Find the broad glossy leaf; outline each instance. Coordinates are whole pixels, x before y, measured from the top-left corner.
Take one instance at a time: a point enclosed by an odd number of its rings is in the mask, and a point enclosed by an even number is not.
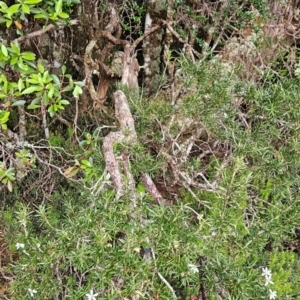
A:
[[[7,56],[8,56],[8,52],[6,47],[3,43],[1,46],[1,50],[4,55]]]
[[[21,55],[22,58],[26,60],[35,60],[35,54],[31,52],[22,52]]]
[[[40,105],[32,104],[31,104],[26,107],[29,109],[35,109],[40,107]]]
[[[27,88],[22,92],[23,96],[25,94],[29,94],[34,92],[37,91],[38,86],[32,86]]]
[[[60,103],[64,105],[68,105],[71,103],[69,101],[65,100],[60,100]]]
[[[58,77],[56,76],[58,75],[52,74],[50,75],[54,82],[56,84],[60,85],[60,81]]]
[[[69,18],[69,15],[66,13],[62,12],[58,14],[59,17],[63,19],[65,19]]]
[[[56,21],[57,19],[58,21],[58,18],[55,12],[54,14],[52,14],[49,16],[50,20]]]
[[[51,99],[52,99],[54,92],[54,86],[52,86],[48,92],[48,98]]]
[[[24,100],[18,100],[14,102],[11,106],[21,106],[25,104],[27,102]]]
[[[74,84],[81,87],[85,86],[85,83],[82,81],[77,81],[75,82],[74,83]]]
[[[9,28],[10,28],[10,27],[12,24],[12,20],[7,20],[6,23],[6,27]]]
[[[66,87],[61,91],[63,92],[72,91],[73,89],[73,87],[72,86],[68,86]]]
[[[83,159],[82,161],[81,159],[81,167],[85,166],[90,167],[92,167],[91,163],[87,160]]]
[[[18,88],[20,92],[21,92],[21,91],[24,87],[24,83],[22,79],[23,78],[19,78],[18,83]]]
[[[16,64],[18,62],[19,58],[18,57],[14,57],[10,60],[10,64],[11,66]]]
[[[76,97],[78,97],[81,93],[82,95],[82,90],[80,86],[77,85],[77,87],[76,85],[73,91],[73,96]]]
[[[29,67],[21,62],[19,58],[19,60],[17,64],[20,69],[24,71],[28,71],[29,69]]]
[[[38,63],[37,67],[39,72],[42,73],[44,73],[44,66],[42,64]]]
[[[26,82],[34,84],[39,84],[39,80],[37,79],[36,79],[30,78],[32,79],[27,79]]]
[[[11,6],[7,9],[7,16],[10,17],[16,12],[19,10],[20,6],[20,4],[15,4]]]
[[[64,64],[61,68],[63,74],[65,74],[66,70],[66,66]]]
[[[42,2],[42,0],[25,0],[24,3],[29,5],[32,4],[36,4]]]
[[[23,4],[21,8],[23,12],[26,12],[24,13],[29,14],[30,13],[30,9],[28,5],[24,4]]]
[[[44,72],[43,75],[43,82],[49,82],[47,80],[49,75],[49,71],[48,70]],[[52,78],[51,79],[52,81]]]
[[[13,43],[12,42],[11,47],[13,51],[14,52],[18,55],[20,55],[20,48],[18,43]]]
[[[35,14],[34,17],[36,19],[48,19],[48,15],[46,14]]]
[[[7,4],[3,1],[0,1],[0,7],[5,10],[9,9],[8,8]]]
[[[55,11],[56,13],[60,13],[62,10],[62,0],[58,0],[55,5]]]

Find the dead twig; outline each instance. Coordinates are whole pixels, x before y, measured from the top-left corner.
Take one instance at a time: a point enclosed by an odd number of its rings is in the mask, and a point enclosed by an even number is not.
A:
[[[75,19],[74,20],[70,20],[69,24],[55,23],[57,24],[51,24],[47,26],[43,29],[32,32],[24,36],[18,38],[13,41],[13,42],[17,42],[21,43],[25,41],[26,39],[30,39],[41,36],[42,35],[51,30],[56,29],[58,28],[56,27],[62,28],[60,27],[71,26],[76,25],[80,23],[79,20]]]

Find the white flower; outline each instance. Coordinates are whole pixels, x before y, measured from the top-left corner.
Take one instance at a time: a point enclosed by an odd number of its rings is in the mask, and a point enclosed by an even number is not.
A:
[[[270,270],[266,267],[267,268],[262,268],[262,276],[264,276],[266,281],[265,283],[265,287],[266,286],[270,284],[274,284],[271,280],[272,275],[271,270]]]
[[[199,271],[196,265],[192,264],[188,264],[188,266],[193,273],[198,273]]]
[[[34,289],[28,288],[28,292],[29,291],[31,297],[35,297],[33,296],[38,292]]]
[[[277,295],[277,292],[275,291],[271,291],[273,290],[269,289],[269,299],[272,300],[276,299]]]
[[[90,293],[86,294],[87,299],[90,300],[96,300],[96,298],[98,295],[98,293],[94,294],[92,289],[91,288]]]
[[[270,280],[272,275],[271,271],[266,267],[267,268],[262,268],[262,276],[263,276],[267,279],[265,280]]]
[[[24,248],[25,247],[24,243],[16,243],[16,245],[15,245],[17,249]]]
[[[271,281],[271,277],[266,278],[268,277],[264,278],[266,279],[265,286],[267,286],[269,284],[273,284],[275,283]]]

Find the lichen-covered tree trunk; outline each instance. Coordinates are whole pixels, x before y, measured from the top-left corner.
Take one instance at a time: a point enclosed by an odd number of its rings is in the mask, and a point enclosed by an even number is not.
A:
[[[150,94],[156,91],[159,86],[160,81],[161,61],[162,54],[163,48],[163,43],[164,29],[162,28],[151,35],[144,39],[143,45],[144,67],[144,83],[146,92]],[[168,2],[164,0],[151,0],[148,5],[147,10],[145,21],[145,31],[158,24],[161,20],[165,20],[167,15],[167,8]]]

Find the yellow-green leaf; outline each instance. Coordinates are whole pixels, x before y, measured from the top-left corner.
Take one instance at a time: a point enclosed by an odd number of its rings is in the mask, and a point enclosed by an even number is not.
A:
[[[35,60],[35,54],[32,52],[22,52],[21,55],[22,58],[26,60]]]
[[[62,10],[62,0],[58,0],[55,5],[55,11],[56,13],[60,13]]]
[[[6,27],[9,28],[12,24],[12,20],[8,20],[7,22],[6,20]]]
[[[22,6],[22,11],[28,14],[30,13],[30,9],[28,5],[24,4]]]
[[[48,16],[44,14],[35,14],[34,17],[36,19],[48,19]]]
[[[25,0],[24,3],[29,5],[32,4],[36,4],[41,2],[43,0]]]
[[[10,65],[15,65],[18,61],[19,58],[17,57],[13,57],[10,61]]]
[[[20,93],[21,91],[24,87],[24,84],[22,78],[19,78],[18,83],[18,89]]]
[[[7,9],[7,16],[10,17],[16,12],[19,10],[20,4],[15,4],[11,6]]]
[[[1,50],[4,55],[4,56],[8,56],[8,52],[6,47],[3,43],[1,46]]]
[[[38,90],[36,89],[39,87],[36,86],[32,86],[27,88],[22,92],[23,96],[25,94],[29,94],[34,92]]]
[[[41,64],[39,62],[37,66],[40,73],[44,73],[44,66]]]
[[[63,19],[65,19],[69,18],[69,15],[66,13],[62,12],[58,14],[59,17]]]
[[[0,1],[0,7],[3,9],[7,10],[8,8],[6,3],[2,1]]]
[[[30,109],[35,109],[40,107],[40,105],[32,104],[30,104],[30,106],[29,104],[27,108]]]
[[[48,98],[51,99],[52,99],[54,92],[54,86],[52,86],[49,91],[48,94]]]
[[[68,105],[71,103],[69,101],[65,100],[60,100],[60,103],[64,105]]]

